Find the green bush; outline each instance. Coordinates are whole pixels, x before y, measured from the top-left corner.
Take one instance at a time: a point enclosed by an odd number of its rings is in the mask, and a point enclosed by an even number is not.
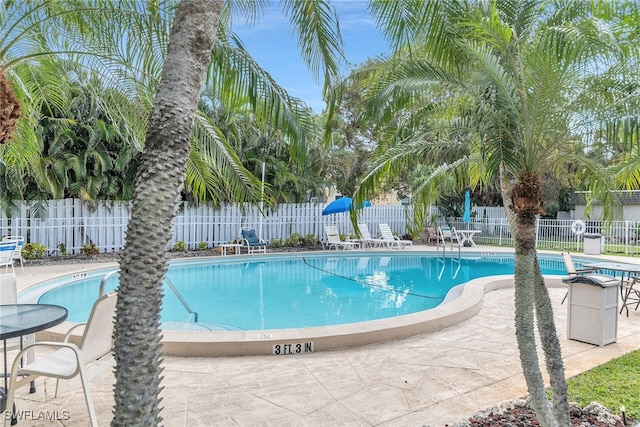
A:
[[[60,243],[58,246],[58,252],[60,256],[64,256],[68,255],[68,252],[65,244],[64,243]]]
[[[301,234],[297,233],[293,233],[285,240],[285,245],[289,247],[295,247],[300,246],[303,244],[304,240]]]
[[[187,246],[185,242],[181,241],[177,241],[173,246],[173,250],[176,251],[187,251]]]
[[[319,240],[317,236],[312,233],[310,233],[305,236],[303,242],[305,247],[306,246],[315,246],[319,244]]]
[[[84,243],[81,248],[80,251],[83,255],[90,257],[91,257],[100,253],[100,250],[98,246],[93,243],[89,243],[91,244]]]
[[[273,239],[271,242],[271,247],[275,248],[279,248],[283,246],[284,243],[282,239]]]
[[[208,248],[208,243],[204,241],[200,241],[197,246],[197,250],[202,251],[207,250]]]
[[[28,259],[43,258],[47,251],[47,247],[44,245],[36,243],[27,243],[23,246],[22,253],[23,258]]]

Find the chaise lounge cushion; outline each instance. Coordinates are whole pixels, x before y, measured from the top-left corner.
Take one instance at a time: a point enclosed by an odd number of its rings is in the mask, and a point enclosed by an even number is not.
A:
[[[242,235],[244,240],[246,240],[246,241],[249,246],[260,246],[267,245],[263,242],[259,240],[261,239],[258,238],[254,229],[245,229],[247,230],[242,230]]]

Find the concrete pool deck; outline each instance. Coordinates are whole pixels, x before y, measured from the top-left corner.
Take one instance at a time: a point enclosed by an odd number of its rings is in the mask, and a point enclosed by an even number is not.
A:
[[[163,419],[166,426],[266,426],[270,425],[357,426],[443,426],[470,416],[477,411],[526,394],[515,338],[513,315],[513,288],[494,290],[486,294],[477,314],[469,319],[441,330],[383,343],[298,355],[273,356],[197,357],[188,358],[171,356],[164,357]],[[630,311],[629,318],[622,314],[618,319],[617,342],[601,347],[566,339],[566,305],[560,305],[567,289],[551,286],[550,293],[553,301],[557,328],[562,347],[567,378],[640,347],[640,311]],[[79,380],[61,381],[58,397],[53,399],[54,380],[39,380],[36,394],[29,394],[26,388],[17,391],[17,406],[19,411],[55,413],[60,421],[33,420],[29,415],[19,425],[35,426],[46,425],[84,426],[89,423]],[[115,264],[25,267],[25,273],[18,272],[18,288],[23,289],[48,278]],[[92,381],[93,397],[100,425],[108,425],[111,419],[113,374],[105,372]],[[499,252],[500,248],[463,248],[463,250]],[[630,262],[637,260],[627,257],[602,257]],[[436,250],[432,247],[416,247],[416,250]]]

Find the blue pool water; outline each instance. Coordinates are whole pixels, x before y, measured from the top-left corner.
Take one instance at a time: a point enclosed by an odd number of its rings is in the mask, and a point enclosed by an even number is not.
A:
[[[513,256],[482,256],[444,257],[428,254],[395,252],[360,255],[303,255],[268,257],[233,258],[175,262],[171,264],[167,276],[177,293],[165,284],[162,318],[164,329],[184,329],[188,324],[210,330],[258,330],[321,326],[365,321],[403,315],[433,308],[441,303],[451,288],[475,278],[494,275],[513,274]],[[92,303],[97,296],[100,281],[108,270],[59,280],[39,297],[39,302],[63,305],[69,309],[68,321],[81,322],[87,319]],[[565,269],[560,257],[540,258],[544,274],[565,274]],[[116,289],[117,273],[106,282],[106,291]],[[178,293],[186,305],[181,303]]]

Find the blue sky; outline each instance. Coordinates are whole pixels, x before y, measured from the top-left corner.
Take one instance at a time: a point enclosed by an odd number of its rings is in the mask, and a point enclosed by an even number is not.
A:
[[[321,93],[321,87],[301,60],[296,40],[291,34],[288,20],[281,11],[280,3],[274,0],[270,12],[262,17],[252,29],[234,25],[234,29],[256,61],[271,74],[273,78],[293,96],[303,100],[317,113],[321,113],[324,108]],[[347,61],[352,65],[344,69],[342,74],[347,75],[350,68],[363,62],[368,58],[373,58],[385,52],[387,48],[386,43],[379,31],[375,28],[374,22],[368,13],[366,0],[334,0],[338,15]]]

